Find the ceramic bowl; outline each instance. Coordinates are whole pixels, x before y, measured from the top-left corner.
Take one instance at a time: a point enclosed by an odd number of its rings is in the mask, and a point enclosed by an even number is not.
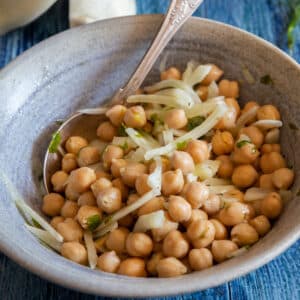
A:
[[[293,190],[294,196],[269,234],[262,239],[245,254],[201,272],[195,272],[181,277],[168,279],[124,277],[92,270],[69,261],[41,245],[24,227],[24,222],[11,200],[5,186],[0,184],[1,197],[0,206],[0,248],[2,252],[27,269],[55,283],[85,292],[102,295],[135,297],[179,294],[204,289],[218,285],[249,272],[268,262],[284,251],[298,239],[300,234],[300,199],[296,196],[300,183],[300,129],[300,70],[298,64],[277,48],[255,36],[227,25],[198,18],[191,18],[172,40],[147,78],[148,83],[158,80],[160,60],[167,57],[167,66],[175,65],[183,69],[188,61],[192,59],[205,63],[215,63],[224,70],[227,78],[239,79],[241,83],[241,97],[243,101],[255,100],[261,103],[272,103],[279,107],[284,124],[281,137],[284,152],[289,165],[293,166],[296,173],[296,178]],[[46,40],[20,56],[0,73],[0,139],[1,143],[0,160],[1,172],[9,177],[26,200],[34,207],[38,209],[41,203],[40,184],[43,157],[52,133],[57,127],[56,120],[64,119],[79,108],[94,107],[124,84],[145,52],[156,32],[162,19],[160,15],[148,15],[107,20],[67,31]],[[267,85],[260,83],[260,78],[266,75],[271,75],[274,85]],[[254,80],[249,83],[244,77],[245,68],[251,73]]]

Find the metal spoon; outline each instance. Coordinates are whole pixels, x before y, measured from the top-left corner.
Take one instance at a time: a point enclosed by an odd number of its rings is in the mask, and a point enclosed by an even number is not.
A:
[[[118,90],[108,105],[112,106],[118,103],[122,103],[127,97],[135,93],[135,91],[139,88],[151,69],[158,57],[170,40],[178,30],[193,13],[204,0],[172,0],[159,31],[145,55],[135,71],[130,78],[125,87]],[[61,136],[61,141],[64,142],[69,136],[76,135],[83,136],[89,140],[96,138],[96,130],[100,122],[105,119],[103,115],[88,115],[80,113],[76,113],[63,123],[58,130]],[[47,192],[51,192],[51,184],[50,179],[52,174],[60,168],[61,156],[56,153],[51,153],[47,150],[44,160],[43,171],[43,177],[45,188]]]

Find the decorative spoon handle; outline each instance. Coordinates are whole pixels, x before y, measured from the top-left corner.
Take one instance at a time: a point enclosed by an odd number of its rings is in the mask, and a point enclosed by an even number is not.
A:
[[[160,28],[160,29],[150,47],[144,56],[142,60],[135,71],[130,78],[126,85],[122,88],[114,95],[111,105],[121,101],[125,99],[129,96],[135,93],[138,88],[139,88],[151,69],[158,57],[170,40],[178,30],[193,13],[197,8],[204,0],[172,0],[167,13]]]

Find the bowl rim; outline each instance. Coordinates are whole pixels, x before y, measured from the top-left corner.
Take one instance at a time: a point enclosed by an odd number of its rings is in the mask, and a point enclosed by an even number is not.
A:
[[[40,263],[36,261],[30,253],[22,252],[21,244],[16,248],[16,244],[6,237],[4,231],[0,228],[0,249],[3,253],[21,266],[41,277],[62,286],[86,293],[90,293],[98,295],[118,297],[141,297],[141,293],[144,293],[143,297],[174,295],[186,293],[190,293],[220,285],[250,272],[266,264],[283,252],[300,238],[300,224],[293,228],[289,233],[283,237],[280,244],[275,244],[269,249],[268,253],[247,260],[247,264],[234,266],[228,274],[226,278],[219,276],[204,284],[197,282],[194,277],[189,284],[179,285],[174,284],[177,279],[169,279],[166,283],[166,279],[147,278],[145,283],[145,279],[134,278],[130,280],[117,280],[126,278],[117,276],[113,277],[116,282],[120,281],[120,285],[126,285],[126,295],[121,287],[116,290],[110,289],[106,289],[102,286],[89,285],[84,281],[78,281],[78,278],[71,273],[66,276],[64,270],[54,265],[47,269],[41,267]],[[0,71],[0,78],[4,80],[12,72],[17,65],[26,59],[28,55],[34,56],[48,43],[59,42],[67,37],[71,32],[79,35],[85,32],[86,28],[95,27],[112,24],[119,21],[124,22],[157,22],[161,20],[162,14],[149,14],[145,15],[127,16],[103,20],[90,24],[70,29],[55,35],[37,44],[23,53],[11,62]],[[203,18],[195,17],[191,17],[186,23],[198,23],[198,27],[202,23],[236,32],[249,39],[253,39],[262,46],[279,55],[292,67],[297,69],[300,73],[300,66],[293,58],[269,42],[251,33],[233,26],[220,22]],[[160,288],[158,292],[155,286],[163,280],[163,289]],[[137,282],[143,283],[142,291]]]

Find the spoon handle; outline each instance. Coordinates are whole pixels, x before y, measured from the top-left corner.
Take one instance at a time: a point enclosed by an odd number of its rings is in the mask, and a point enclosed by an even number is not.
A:
[[[115,104],[125,99],[129,96],[135,93],[142,83],[156,61],[158,57],[161,53],[170,40],[178,30],[193,13],[204,0],[172,0],[169,7],[168,11],[158,32],[150,47],[144,56],[142,60],[133,74],[125,86],[118,91],[114,96],[112,101],[114,105]]]

